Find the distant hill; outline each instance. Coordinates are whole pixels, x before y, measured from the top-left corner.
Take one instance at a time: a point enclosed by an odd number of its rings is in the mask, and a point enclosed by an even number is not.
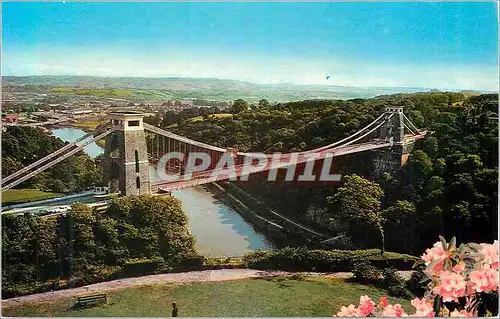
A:
[[[58,87],[81,88],[119,88],[132,90],[134,96],[147,99],[184,98],[194,98],[214,100],[232,100],[241,98],[252,101],[264,98],[273,101],[284,101],[310,99],[341,99],[364,98],[397,93],[409,93],[431,91],[427,88],[387,87],[353,87],[329,85],[303,85],[281,84],[258,84],[232,80],[205,78],[155,78],[121,77],[66,76],[22,76],[18,77],[2,76],[3,85],[30,85],[48,88]]]

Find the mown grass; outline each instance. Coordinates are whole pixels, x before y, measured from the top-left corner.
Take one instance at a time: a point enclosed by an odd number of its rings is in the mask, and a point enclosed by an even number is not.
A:
[[[79,120],[72,124],[74,127],[79,128],[87,132],[89,132],[93,131],[99,126],[107,122],[103,119],[93,118],[84,118]],[[105,139],[102,139],[95,142],[99,145],[99,146],[104,147],[105,143]]]
[[[2,204],[12,204],[40,200],[52,198],[62,196],[62,194],[56,193],[46,192],[35,189],[10,189],[8,190],[2,191]]]
[[[209,118],[223,118],[232,117],[233,115],[234,114],[226,113],[222,113],[220,114],[215,114],[209,115]],[[189,118],[187,121],[193,122],[202,121],[204,120],[204,117],[202,116],[196,116],[198,117]]]
[[[244,317],[258,316],[281,317],[328,317],[337,312],[341,306],[359,302],[359,296],[368,295],[377,300],[387,292],[374,287],[348,282],[342,279],[334,279],[315,277],[280,277],[269,279],[252,279],[216,282],[169,285],[156,285],[121,289],[108,292],[109,304],[81,310],[72,309],[75,299],[59,299],[54,302],[28,303],[2,308],[2,316],[21,316],[32,317],[36,316],[73,317],[81,316],[86,317],[128,317],[132,316],[149,317],[169,317],[171,313],[171,302],[177,302],[179,309],[179,316],[184,317]],[[408,300],[389,297],[390,303],[400,303],[408,312],[411,308]]]

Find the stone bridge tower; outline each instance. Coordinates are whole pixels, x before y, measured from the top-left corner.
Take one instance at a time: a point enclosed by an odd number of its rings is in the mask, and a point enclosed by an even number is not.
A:
[[[374,156],[374,166],[377,176],[385,172],[389,172],[400,169],[405,164],[414,145],[414,140],[405,140],[404,119],[402,106],[395,106],[393,107],[386,107],[386,123],[381,126],[380,131],[380,138],[386,141],[390,141],[393,143],[390,149],[382,150],[378,151],[378,156]],[[388,118],[392,113],[392,118]]]
[[[139,112],[126,111],[124,112],[113,112],[108,115],[110,120],[111,125],[121,125],[118,130],[106,136],[105,145],[105,162],[104,166],[105,170],[104,175],[105,182],[109,187],[109,192],[119,192],[123,195],[133,195],[150,194],[149,165],[145,135],[143,123],[144,114]]]

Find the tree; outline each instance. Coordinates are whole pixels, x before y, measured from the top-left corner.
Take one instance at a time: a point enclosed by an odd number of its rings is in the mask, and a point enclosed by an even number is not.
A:
[[[416,110],[411,110],[408,115],[408,117],[413,124],[418,128],[420,128],[424,127],[424,124],[425,120],[420,111]]]
[[[263,108],[269,108],[271,104],[269,102],[267,99],[260,99],[258,103],[258,107],[262,109]]]
[[[234,101],[234,103],[231,108],[231,113],[232,113],[236,114],[241,112],[246,111],[249,109],[249,105],[248,102],[242,99],[238,99]]]
[[[384,219],[381,210],[381,199],[383,195],[383,189],[377,184],[354,174],[345,176],[343,186],[338,189],[333,196],[327,198],[328,203],[333,205],[335,215],[339,220],[349,224],[351,232],[356,233],[359,231],[358,226],[368,226],[374,228],[379,232],[381,240],[381,250],[385,253],[385,239],[383,227]]]
[[[430,158],[435,158],[439,153],[438,141],[436,137],[432,136],[431,136],[424,138],[423,147],[423,151],[427,154],[428,154]]]
[[[142,195],[144,196],[118,198],[113,201],[104,215],[117,220],[117,229],[120,236],[120,242],[127,247],[131,258],[146,257],[150,258],[160,256],[173,262],[181,260],[185,257],[195,254],[194,244],[194,240],[189,231],[187,222],[187,218],[182,208],[180,201],[172,197],[165,197]]]
[[[417,219],[415,205],[407,201],[397,201],[394,205],[383,211],[383,216],[386,221],[384,225],[385,231],[388,234],[390,251],[394,251],[410,253],[416,253],[416,217]]]

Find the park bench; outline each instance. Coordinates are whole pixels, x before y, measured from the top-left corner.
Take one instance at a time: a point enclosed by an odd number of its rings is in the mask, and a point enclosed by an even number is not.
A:
[[[75,306],[80,307],[85,307],[101,303],[106,303],[107,301],[107,295],[105,294],[95,294],[97,295],[93,295],[78,297],[78,300]]]

